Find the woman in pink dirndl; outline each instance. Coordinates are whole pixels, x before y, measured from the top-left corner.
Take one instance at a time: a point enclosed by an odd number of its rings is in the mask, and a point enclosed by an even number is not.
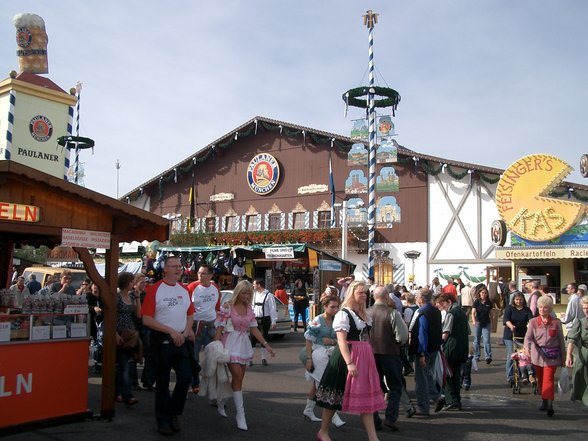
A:
[[[378,441],[372,414],[386,407],[372,350],[369,340],[369,331],[371,327],[371,322],[365,311],[366,299],[368,292],[367,287],[363,282],[355,281],[349,287],[342,308],[335,316],[333,323],[333,328],[337,334],[337,345],[331,357],[323,375],[316,394],[317,405],[323,408],[321,428],[317,435],[318,441],[330,441],[329,432],[329,427],[333,415],[336,410],[360,415],[368,436],[369,441]]]
[[[251,305],[253,293],[253,288],[250,282],[245,280],[238,283],[234,289],[232,300],[222,305],[221,309],[217,315],[215,340],[221,339],[224,347],[229,351],[230,360],[227,365],[231,374],[231,386],[236,409],[236,415],[237,427],[242,430],[248,430],[245,415],[243,402],[242,387],[247,365],[253,359],[253,349],[251,345],[250,334],[264,347],[265,347],[273,358],[275,354],[258,329],[256,320]],[[226,417],[224,402],[218,402],[218,411],[222,416]]]

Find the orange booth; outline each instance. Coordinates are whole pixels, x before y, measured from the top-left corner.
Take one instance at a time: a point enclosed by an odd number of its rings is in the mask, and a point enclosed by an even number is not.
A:
[[[104,328],[101,406],[101,416],[107,418],[114,417],[115,366],[116,291],[120,242],[151,240],[165,241],[168,237],[168,221],[161,217],[10,160],[0,162],[0,287],[3,300],[11,297],[7,292],[11,279],[14,248],[26,245],[53,247],[62,244],[70,245],[84,264],[85,270],[94,283],[98,284],[103,305]],[[33,306],[31,310],[17,310],[15,303],[3,302],[0,306],[0,431],[5,433],[18,430],[40,422],[85,418],[91,413],[88,409],[88,374],[89,342],[87,305],[62,305],[61,309]],[[107,248],[105,277],[99,276],[88,248]]]

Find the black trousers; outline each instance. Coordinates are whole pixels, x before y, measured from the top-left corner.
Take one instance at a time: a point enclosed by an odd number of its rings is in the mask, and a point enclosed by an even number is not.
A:
[[[267,341],[269,335],[269,331],[271,326],[271,317],[269,316],[263,316],[265,317],[256,318],[258,326],[259,331],[261,332],[265,340]],[[251,340],[252,347],[256,347],[257,343],[258,343],[254,336],[252,334],[250,338]]]

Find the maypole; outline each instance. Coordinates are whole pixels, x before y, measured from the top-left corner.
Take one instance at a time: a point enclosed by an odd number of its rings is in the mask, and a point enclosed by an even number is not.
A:
[[[400,100],[400,94],[391,88],[375,86],[375,75],[373,41],[373,29],[378,20],[378,14],[368,10],[363,17],[363,23],[368,29],[368,67],[369,77],[368,86],[357,87],[346,92],[343,97],[347,107],[351,106],[366,109],[368,124],[369,143],[368,156],[368,267],[369,277],[374,275],[375,254],[376,206],[376,165],[377,161],[376,154],[376,108],[391,107],[393,115]]]
[[[77,98],[76,113],[76,137],[79,137],[79,131],[80,109],[80,104],[82,84],[83,83],[77,82],[76,87]],[[74,170],[75,176],[74,181],[77,185],[79,174],[79,155],[80,149],[76,143],[75,154],[75,165]]]
[[[69,152],[73,149],[75,149],[74,168],[74,183],[78,184],[80,175],[79,166],[80,162],[79,160],[80,150],[91,148],[93,149],[95,144],[93,139],[79,136],[80,126],[80,100],[82,83],[78,82],[75,88],[70,88],[70,94],[77,96],[76,115],[76,126],[75,128],[76,134],[72,136],[73,128],[74,110],[72,106],[69,107],[68,114],[67,135],[59,137],[57,140],[58,145],[64,147],[68,152],[65,163],[66,175],[64,178],[67,179],[67,173],[70,167]]]
[[[375,124],[376,116],[375,107],[374,72],[373,33],[374,26],[377,21],[378,15],[369,10],[364,17],[364,24],[368,29],[368,77],[369,81],[368,96],[369,143],[368,158],[369,169],[368,194],[368,268],[369,276],[373,278],[374,272],[374,260],[375,230],[376,212],[375,195],[376,173],[376,129]]]

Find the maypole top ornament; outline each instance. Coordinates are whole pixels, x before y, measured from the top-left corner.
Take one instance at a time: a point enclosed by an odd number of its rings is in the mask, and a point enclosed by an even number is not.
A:
[[[92,148],[95,146],[95,142],[91,139],[86,137],[68,135],[57,138],[57,142],[60,146],[68,148],[68,149],[77,148],[78,150]]]
[[[398,92],[391,88],[374,86],[373,87],[361,86],[348,91],[341,96],[347,105],[360,108],[368,108],[369,104],[367,97],[369,93],[382,98],[374,99],[374,106],[379,108],[392,107],[395,111],[401,99],[401,98]],[[359,98],[365,96],[367,98]]]

